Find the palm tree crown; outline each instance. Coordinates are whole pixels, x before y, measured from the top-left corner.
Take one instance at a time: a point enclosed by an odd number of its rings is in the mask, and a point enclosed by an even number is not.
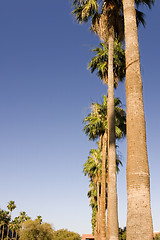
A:
[[[101,79],[102,79],[105,84],[107,84],[108,74],[108,44],[101,42],[99,46],[91,51],[95,53],[95,55],[91,60],[89,63],[88,67],[91,71],[92,74],[95,71],[97,71],[97,76]],[[118,83],[118,81],[123,81],[125,76],[125,52],[121,43],[116,39],[114,43],[114,55],[113,64],[114,82],[114,86],[117,87]]]
[[[103,135],[108,126],[107,121],[107,98],[104,94],[103,96],[103,100],[102,104],[96,103],[92,103],[91,108],[91,112],[84,120],[84,122],[85,126],[83,130],[89,138],[89,140],[95,140],[101,136],[102,135]],[[119,98],[115,98],[115,119],[116,125],[115,123],[116,138],[121,138],[125,136],[126,134],[126,114],[124,110],[123,108],[122,110],[122,104]]]

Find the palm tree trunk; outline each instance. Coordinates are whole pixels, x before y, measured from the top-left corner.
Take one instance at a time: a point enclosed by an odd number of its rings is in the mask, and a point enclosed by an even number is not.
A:
[[[101,181],[100,184],[100,189],[99,202],[99,216],[98,214],[99,219],[98,220],[99,224],[98,235],[98,239],[101,240],[101,202],[102,204],[101,197]]]
[[[17,240],[17,232],[16,230],[16,235],[15,240]]]
[[[7,226],[7,240],[8,240],[9,234],[9,223]]]
[[[3,240],[4,234],[4,224],[2,230],[2,235],[1,239]]]
[[[105,129],[105,132],[103,136],[102,154],[102,171],[101,188],[101,230],[100,228],[101,236],[101,240],[106,240],[106,221],[105,217],[106,207],[106,161],[107,153],[106,155],[107,145],[107,132]]]
[[[118,220],[117,201],[117,187],[116,166],[116,162],[115,141],[115,123],[114,102],[114,80],[113,67],[114,45],[114,28],[112,25],[109,30],[109,44],[108,65],[108,93],[107,108],[108,130],[108,195],[107,202],[108,200],[107,207],[107,240],[118,240]]]
[[[146,141],[146,132],[144,112],[142,83],[140,67],[140,62],[139,49],[137,29],[136,21],[135,2],[134,0],[123,0],[124,15],[125,23],[125,33],[126,55],[126,92],[127,114],[127,239],[130,240],[135,239],[142,240],[149,240],[153,239],[153,235],[152,220],[150,202],[150,181],[148,161]]]
[[[99,235],[100,231],[100,192],[99,194],[100,190],[99,192],[100,188],[100,183],[98,180],[97,185],[97,240],[100,240],[100,233]]]
[[[12,230],[12,240],[14,235],[14,230]]]

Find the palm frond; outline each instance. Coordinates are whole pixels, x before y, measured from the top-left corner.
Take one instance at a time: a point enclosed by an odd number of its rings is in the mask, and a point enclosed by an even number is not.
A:
[[[136,9],[136,17],[137,25],[138,27],[141,23],[145,28],[146,24],[145,19],[145,14],[142,12]]]
[[[139,7],[141,5],[145,5],[149,7],[151,10],[152,5],[154,5],[155,1],[156,0],[135,0],[136,6]]]

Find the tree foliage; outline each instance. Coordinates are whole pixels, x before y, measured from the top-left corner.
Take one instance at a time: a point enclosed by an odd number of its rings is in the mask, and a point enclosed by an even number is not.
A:
[[[155,235],[154,240],[160,240],[160,233],[159,233]]]
[[[63,239],[68,240],[81,240],[81,238],[79,234],[74,232],[69,231],[66,229],[59,229],[61,230],[54,231],[53,236],[53,240],[65,240]]]
[[[30,219],[26,221],[25,221],[23,225],[23,227],[20,231],[20,240],[52,240],[53,238],[53,230],[50,224],[46,223],[41,223],[41,221],[39,221],[39,219],[32,220]]]

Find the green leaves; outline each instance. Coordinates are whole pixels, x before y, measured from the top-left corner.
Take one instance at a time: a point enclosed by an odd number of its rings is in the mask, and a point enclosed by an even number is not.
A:
[[[7,207],[10,212],[12,212],[16,207],[15,202],[14,201],[10,201],[10,203],[9,201]]]
[[[81,23],[83,22],[87,22],[89,19],[94,17],[94,16],[98,11],[98,5],[97,0],[91,0],[81,1],[75,0],[72,5],[75,9],[72,12],[72,13],[75,17],[77,21],[77,22]]]
[[[107,118],[107,98],[104,94],[102,104],[96,103],[92,103],[91,108],[91,112],[84,120],[85,127],[83,129],[85,133],[89,138],[89,140],[95,140],[105,133],[105,129],[109,128],[108,127]],[[126,114],[124,109],[122,109],[122,104],[119,98],[115,98],[115,128],[116,138],[119,138],[117,139],[124,137],[126,134]]]
[[[108,46],[109,45],[102,42],[99,44],[100,45],[91,51],[95,53],[95,55],[91,60],[89,63],[88,68],[91,72],[92,73],[96,71],[97,72],[97,76],[106,84],[107,84],[108,74]],[[123,81],[125,76],[125,52],[121,43],[117,40],[115,40],[114,45],[114,60],[113,64],[114,68],[113,68],[115,83],[115,87],[117,87],[118,83],[118,81]]]

